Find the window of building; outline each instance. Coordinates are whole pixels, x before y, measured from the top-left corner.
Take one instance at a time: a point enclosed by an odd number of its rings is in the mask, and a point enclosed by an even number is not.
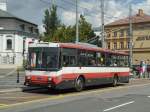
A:
[[[114,42],[114,49],[117,49],[117,42]]]
[[[130,48],[130,42],[127,43],[127,48]]]
[[[6,43],[7,42],[6,44],[7,48],[7,50],[12,50],[12,39],[7,39]]]
[[[123,49],[124,47],[124,42],[120,42],[120,48]]]
[[[38,34],[39,32],[39,30],[37,29],[35,29],[35,33]]]
[[[108,32],[107,37],[110,38],[110,33],[109,34]]]
[[[124,30],[120,30],[120,37],[123,37],[124,35]]]
[[[23,23],[21,26],[20,24],[20,29],[21,31],[25,31],[25,25]]]
[[[128,28],[126,31],[126,36],[129,36],[130,34],[130,30]]]
[[[117,37],[117,31],[114,32],[114,37]]]
[[[110,49],[110,42],[108,42],[107,45],[108,49]]]
[[[33,27],[29,27],[30,34],[31,33],[33,33]]]

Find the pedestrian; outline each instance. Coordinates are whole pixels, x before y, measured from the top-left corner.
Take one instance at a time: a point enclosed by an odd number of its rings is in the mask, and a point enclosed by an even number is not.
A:
[[[140,78],[144,78],[145,67],[144,63],[145,64],[143,60],[142,62],[141,60],[139,69],[140,77]]]
[[[144,66],[144,72],[145,78],[148,78],[147,65],[147,61],[145,61]]]
[[[139,78],[142,78],[143,76],[143,70],[141,65],[140,64],[139,71]]]
[[[146,78],[146,72],[147,66],[145,61],[144,60],[142,64],[143,74],[144,78]]]

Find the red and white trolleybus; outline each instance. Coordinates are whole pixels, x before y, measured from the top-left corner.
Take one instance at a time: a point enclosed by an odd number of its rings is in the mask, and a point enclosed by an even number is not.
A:
[[[129,75],[128,58],[128,54],[121,52],[112,51],[107,49],[103,49],[92,45],[80,43],[75,44],[73,43],[31,43],[29,46],[28,64],[26,69],[25,84],[25,85],[32,86],[45,86],[57,89],[75,88],[77,91],[81,91],[84,87],[94,85],[107,84],[111,84],[114,86],[116,86],[118,82],[124,83],[128,83],[129,81]]]

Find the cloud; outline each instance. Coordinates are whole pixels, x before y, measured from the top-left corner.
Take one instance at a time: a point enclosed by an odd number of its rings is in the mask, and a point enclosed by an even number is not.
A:
[[[64,11],[62,15],[62,19],[60,20],[62,20],[64,24],[69,25],[74,25],[76,20],[76,16],[74,12]]]
[[[48,5],[47,5],[43,3],[39,2],[39,0],[16,0],[18,1],[14,0],[7,0],[8,2],[8,11],[18,17],[34,23],[40,25],[42,24],[42,21],[45,8],[46,6],[48,9]]]
[[[47,8],[49,8],[50,4],[42,2],[39,0],[7,0],[8,2],[8,11],[17,16],[31,22],[38,24],[41,32],[44,31],[43,27],[42,22],[44,15],[44,10]],[[104,0],[105,2],[105,24],[112,22],[112,21],[126,17],[129,15],[129,4],[132,3],[133,10],[133,14],[137,13],[137,10],[140,8],[144,9],[144,12],[148,14],[150,14],[150,0]],[[100,7],[100,1],[98,0],[80,0],[79,3],[79,14],[83,14],[86,18],[88,22],[90,22],[93,26],[94,27],[100,26],[101,22]],[[74,25],[76,20],[75,17],[76,17],[75,12],[75,1],[73,4],[73,1],[67,0],[57,0],[58,8],[58,15],[62,22],[63,23],[67,25]],[[65,9],[63,9],[58,6],[61,6]],[[72,2],[72,5],[68,3],[70,2],[71,3]],[[64,1],[68,1],[68,2],[62,2]],[[43,0],[46,1],[50,1],[48,0]]]

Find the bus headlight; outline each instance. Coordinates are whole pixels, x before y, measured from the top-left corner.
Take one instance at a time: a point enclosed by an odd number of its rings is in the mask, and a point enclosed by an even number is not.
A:
[[[27,79],[30,80],[31,78],[31,76],[27,76]]]
[[[51,81],[52,79],[52,77],[48,77],[48,81]]]

